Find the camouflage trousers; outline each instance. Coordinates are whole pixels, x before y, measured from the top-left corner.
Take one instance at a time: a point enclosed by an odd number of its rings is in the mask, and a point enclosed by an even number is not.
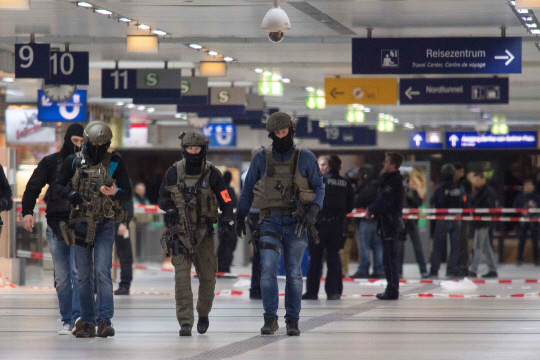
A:
[[[197,308],[198,317],[207,317],[211,310],[215,292],[217,264],[217,258],[214,253],[214,242],[213,235],[208,235],[198,244],[197,251],[197,258],[195,266],[199,282]],[[191,273],[192,261],[180,254],[172,258],[172,263],[175,268],[175,289],[176,311],[178,321],[180,325],[187,324],[193,326],[194,322],[194,314],[193,295],[191,285]]]

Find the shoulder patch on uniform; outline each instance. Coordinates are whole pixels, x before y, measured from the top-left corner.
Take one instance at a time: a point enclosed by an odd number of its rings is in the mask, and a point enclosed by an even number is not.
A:
[[[221,191],[220,194],[223,199],[225,203],[231,202],[232,201],[230,196],[226,188],[225,190]]]

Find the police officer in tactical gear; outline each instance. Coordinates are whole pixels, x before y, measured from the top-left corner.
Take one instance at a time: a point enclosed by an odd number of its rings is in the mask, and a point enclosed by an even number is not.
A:
[[[341,168],[341,159],[335,155],[320,157],[319,164],[323,177],[325,193],[323,208],[318,214],[316,227],[320,240],[318,246],[311,241],[308,245],[310,256],[309,268],[307,276],[306,292],[301,298],[308,300],[317,300],[322,272],[324,251],[326,250],[327,270],[325,289],[328,300],[339,300],[342,294],[343,287],[341,261],[339,252],[344,244],[343,228],[346,215],[353,209],[353,192],[351,184],[338,174]]]
[[[60,151],[45,157],[39,162],[28,182],[22,200],[23,227],[29,232],[33,232],[34,226],[34,220],[33,213],[36,201],[45,185],[50,185],[44,199],[47,205],[46,212],[47,225],[46,237],[53,260],[55,284],[63,323],[63,327],[58,333],[62,335],[69,335],[74,328],[77,321],[81,314],[79,295],[79,286],[77,278],[77,268],[75,262],[75,249],[63,238],[59,223],[69,221],[70,211],[69,201],[51,196],[51,187],[66,158],[76,152],[80,151],[84,139],[83,137],[84,127],[79,124],[71,124],[68,128],[64,137],[64,142]],[[78,323],[79,329],[82,324],[79,319]]]
[[[287,113],[277,112],[268,117],[267,128],[273,147],[261,150],[253,157],[239,201],[237,212],[237,233],[239,237],[246,234],[245,219],[252,207],[260,210],[260,236],[256,244],[261,256],[261,289],[264,311],[264,325],[261,329],[261,334],[266,335],[272,334],[279,328],[277,313],[279,299],[278,294],[277,271],[282,249],[284,253],[284,264],[286,272],[285,306],[286,310],[287,336],[300,336],[298,325],[301,306],[302,282],[301,261],[308,242],[308,235],[314,239],[317,235],[314,226],[318,212],[323,207],[324,193],[323,181],[314,154],[308,150],[296,148],[293,141],[294,129],[292,119]]]
[[[449,277],[459,277],[461,273],[458,266],[458,256],[460,240],[460,231],[461,221],[456,221],[436,220],[435,230],[431,260],[431,265],[429,277],[433,278],[437,278],[442,256],[442,248],[446,246],[447,234],[450,236],[450,253],[448,258],[446,276]],[[441,208],[445,209],[452,208],[462,208],[467,201],[465,192],[461,185],[455,181],[454,172],[455,174],[455,168],[453,164],[446,164],[441,167],[441,178],[442,182],[437,186],[430,200],[430,202],[434,208]]]
[[[233,204],[220,171],[206,160],[209,141],[203,134],[197,131],[190,131],[180,136],[182,148],[183,159],[169,168],[160,188],[158,206],[166,212],[165,223],[170,235],[162,239],[162,247],[173,255],[172,262],[175,268],[175,291],[177,319],[181,327],[180,336],[191,336],[191,331],[194,321],[193,296],[191,288],[191,267],[193,261],[199,280],[199,294],[197,304],[198,319],[197,331],[203,335],[209,327],[208,315],[212,307],[216,280],[217,258],[214,253],[213,225],[218,219],[218,203],[222,213],[220,227],[230,233],[234,230]]]
[[[113,135],[111,129],[102,121],[96,121],[89,124],[84,131],[84,144],[81,152],[68,156],[64,162],[53,185],[53,196],[69,200],[71,207],[69,222],[60,222],[62,235],[71,245],[75,244],[75,257],[78,270],[79,290],[81,309],[82,328],[74,333],[78,337],[85,338],[114,336],[115,331],[110,322],[114,314],[113,287],[111,275],[112,259],[112,250],[115,239],[115,222],[125,222],[125,215],[120,202],[131,197],[131,191],[129,179],[124,162],[116,152],[108,152]],[[94,300],[94,281],[97,283],[97,301]],[[94,280],[94,266],[96,271],[96,279]]]
[[[387,286],[384,293],[377,294],[376,297],[381,300],[397,300],[399,297],[399,285],[398,262],[397,246],[398,236],[403,227],[402,218],[402,214],[404,194],[403,179],[399,171],[399,169],[403,161],[403,156],[396,152],[387,152],[383,163],[384,173],[381,178],[380,187],[375,201],[366,209],[366,218],[375,217],[379,234],[383,244],[383,260],[386,278],[387,282]]]

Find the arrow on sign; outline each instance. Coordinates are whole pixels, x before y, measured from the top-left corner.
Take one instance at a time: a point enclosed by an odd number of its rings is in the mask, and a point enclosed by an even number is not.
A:
[[[53,106],[52,105],[52,104],[51,100],[47,98],[47,97],[43,95],[41,100],[42,102],[42,106],[47,107]]]
[[[507,55],[505,55],[495,56],[495,59],[500,60],[507,60],[505,64],[505,66],[508,66],[514,59],[515,58],[512,53],[511,53],[507,50],[505,50],[505,51]]]
[[[455,135],[450,136],[450,138],[449,139],[452,144],[452,147],[456,147],[457,143],[459,140],[458,136],[454,134]]]
[[[344,95],[344,92],[339,92],[338,93],[337,88],[334,87],[330,92],[331,96],[335,99],[336,99],[336,95]]]
[[[422,141],[423,140],[421,135],[418,134],[413,137],[413,141],[415,141],[416,145],[416,146],[420,146],[420,144]]]
[[[420,91],[412,91],[412,87],[410,87],[405,91],[405,95],[411,100],[413,99],[412,95],[420,95]]]

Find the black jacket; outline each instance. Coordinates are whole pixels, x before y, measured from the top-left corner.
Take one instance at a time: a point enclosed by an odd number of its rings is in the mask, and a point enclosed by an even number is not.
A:
[[[222,212],[222,219],[229,221],[234,220],[233,209],[234,210],[232,196],[229,194],[224,197],[225,192],[229,193],[227,189],[221,173],[217,168],[213,167],[210,173],[209,183],[210,187],[213,191],[217,199],[220,208]],[[170,195],[171,193],[164,187],[171,185],[176,185],[178,178],[176,166],[171,166],[168,170],[162,183],[159,192],[158,206],[165,211],[176,208],[175,204]],[[185,171],[189,171],[187,167]]]
[[[430,199],[430,203],[436,208],[463,208],[467,201],[467,197],[464,190],[461,185],[456,182],[452,180],[446,180],[439,184],[436,188],[431,198]]]
[[[398,169],[397,171],[383,174],[381,180],[378,192],[375,201],[368,207],[368,211],[375,216],[382,215],[386,213],[391,213],[395,215],[400,219],[402,215],[404,192],[403,179]]]
[[[115,200],[125,201],[123,200],[131,199],[132,195],[130,180],[124,162],[118,153],[112,151],[109,170],[112,173],[111,177],[116,181],[116,185],[119,189],[117,193],[112,198]],[[71,189],[69,182],[75,174],[76,169],[74,164],[76,155],[74,154],[67,157],[58,173],[55,181],[52,186],[53,190],[52,197],[54,199],[66,199],[68,193]]]
[[[12,192],[11,188],[7,179],[2,165],[0,165],[0,198],[8,200],[7,201],[7,208],[3,211],[8,211],[12,209],[13,205],[12,196]],[[4,225],[1,219],[0,220],[0,225]]]
[[[491,187],[486,184],[477,190],[472,196],[470,200],[470,206],[475,209],[490,208],[494,208],[496,201],[496,193]],[[490,222],[486,221],[476,221],[472,224],[476,228],[485,228],[490,226]]]
[[[354,208],[366,209],[376,200],[379,187],[379,181],[375,178],[367,179],[363,184],[359,186],[354,195]]]
[[[64,150],[44,157],[38,164],[27,184],[22,200],[22,215],[33,214],[36,201],[45,185],[51,186],[55,180],[57,174],[69,154],[65,154]],[[48,220],[58,220],[60,221],[69,219],[70,212],[69,201],[58,198],[51,198],[49,188],[45,197],[45,202],[47,203],[46,216]]]
[[[353,200],[354,200],[354,196],[351,184],[345,179],[339,175],[339,171],[331,170],[323,176],[323,180],[325,188],[325,195],[323,204],[323,208],[319,213],[320,218],[343,217],[353,209],[354,205]]]

